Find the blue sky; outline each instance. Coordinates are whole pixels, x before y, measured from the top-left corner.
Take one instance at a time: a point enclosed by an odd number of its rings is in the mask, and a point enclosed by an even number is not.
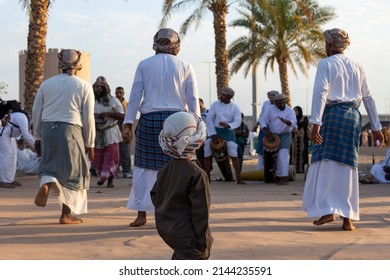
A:
[[[47,48],[72,48],[88,51],[91,55],[91,83],[99,75],[106,76],[111,87],[124,86],[128,98],[136,66],[139,61],[153,54],[152,45],[152,37],[158,29],[158,23],[161,18],[162,0],[111,0],[55,0],[52,6],[48,23]],[[345,53],[362,64],[364,68],[380,113],[390,113],[390,89],[387,82],[390,77],[390,1],[386,0],[367,1],[363,0],[320,0],[319,4],[335,7],[337,18],[323,28],[339,27],[346,30],[351,36],[351,45]],[[28,17],[17,0],[0,0],[0,33],[3,39],[0,45],[0,80],[8,85],[8,93],[5,99],[18,98],[18,52],[27,48]],[[196,31],[193,27],[182,41],[180,57],[192,64],[196,72],[200,96],[204,99],[207,106],[216,99],[216,92],[214,68],[212,63],[210,76],[208,65],[205,61],[214,61],[214,39],[211,14],[209,13]],[[311,67],[308,78],[301,75],[297,78],[289,71],[289,81],[293,106],[300,105],[306,114],[311,108],[311,97],[316,67]],[[252,88],[250,75],[245,79],[242,71],[231,78],[230,85],[236,92],[235,100],[245,115],[252,115]],[[260,103],[265,100],[267,90],[281,90],[276,68],[275,74],[268,70],[266,81],[263,76],[263,66],[258,74],[258,98]],[[174,15],[168,26],[177,30],[190,10],[185,10],[182,15]],[[227,36],[228,44],[247,31],[228,27]],[[238,16],[232,8],[227,19],[228,23]],[[211,85],[209,92],[209,80]]]

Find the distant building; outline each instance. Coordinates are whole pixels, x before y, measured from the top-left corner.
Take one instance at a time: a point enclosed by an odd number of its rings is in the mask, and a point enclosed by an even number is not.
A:
[[[61,49],[54,48],[50,48],[46,53],[45,59],[44,72],[44,80],[45,80],[59,73],[59,69],[57,68],[58,64],[58,55]],[[19,52],[19,100],[24,107],[25,73],[25,61],[27,56],[27,52],[28,51],[24,50]],[[79,72],[78,70],[77,76],[89,82],[90,82],[90,54],[82,51],[81,62],[83,67]]]

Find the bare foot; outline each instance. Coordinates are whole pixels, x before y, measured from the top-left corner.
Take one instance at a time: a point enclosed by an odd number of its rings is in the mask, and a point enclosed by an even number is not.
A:
[[[317,225],[322,225],[326,223],[332,222],[336,220],[336,215],[332,214],[328,214],[328,215],[323,216],[318,220],[314,221],[313,224],[319,226]]]
[[[240,180],[241,181],[237,181],[237,184],[244,184],[242,185],[248,184],[244,181]]]
[[[59,223],[62,224],[78,224],[82,223],[82,219],[78,218],[75,217],[70,214],[66,214],[62,216],[61,216],[59,220]]]
[[[146,224],[146,218],[143,218],[137,217],[133,222],[128,225],[131,227],[137,227],[142,226]]]
[[[45,207],[46,205],[49,193],[49,189],[50,189],[48,184],[45,184],[41,186],[37,194],[34,202],[36,203],[34,204],[40,207]]]
[[[343,218],[343,224],[342,229],[347,231],[351,231],[355,230],[356,227],[354,226],[353,221],[349,218]]]

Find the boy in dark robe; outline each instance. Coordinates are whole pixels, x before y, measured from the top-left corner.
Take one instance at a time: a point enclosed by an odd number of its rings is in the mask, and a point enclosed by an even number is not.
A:
[[[213,239],[208,225],[210,205],[209,180],[207,174],[200,166],[199,161],[192,161],[192,157],[196,150],[204,143],[206,136],[206,128],[204,122],[194,114],[186,112],[179,112],[172,115],[165,120],[163,129],[160,134],[159,139],[160,145],[166,154],[173,158],[160,170],[151,192],[151,198],[155,208],[156,229],[161,237],[174,251],[171,259],[180,260],[205,260],[209,258]]]

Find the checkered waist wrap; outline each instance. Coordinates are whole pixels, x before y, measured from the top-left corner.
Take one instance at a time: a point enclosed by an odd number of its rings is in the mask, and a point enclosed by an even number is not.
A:
[[[323,116],[322,125],[320,131],[323,141],[321,145],[314,145],[311,162],[322,161],[320,160],[327,159],[332,160],[352,166],[357,168],[358,164],[359,140],[361,129],[361,116],[358,109],[359,105],[355,102],[346,102],[344,103],[331,103],[326,105]]]
[[[280,140],[280,149],[289,149],[291,145],[292,139],[292,133],[290,132],[286,133],[275,133],[279,136]]]
[[[140,118],[137,126],[135,132],[135,146],[134,165],[146,169],[159,170],[172,158],[165,154],[161,148],[159,144],[158,139],[160,133],[163,128],[163,124],[165,119],[177,111],[160,111],[144,114],[142,114]]]

